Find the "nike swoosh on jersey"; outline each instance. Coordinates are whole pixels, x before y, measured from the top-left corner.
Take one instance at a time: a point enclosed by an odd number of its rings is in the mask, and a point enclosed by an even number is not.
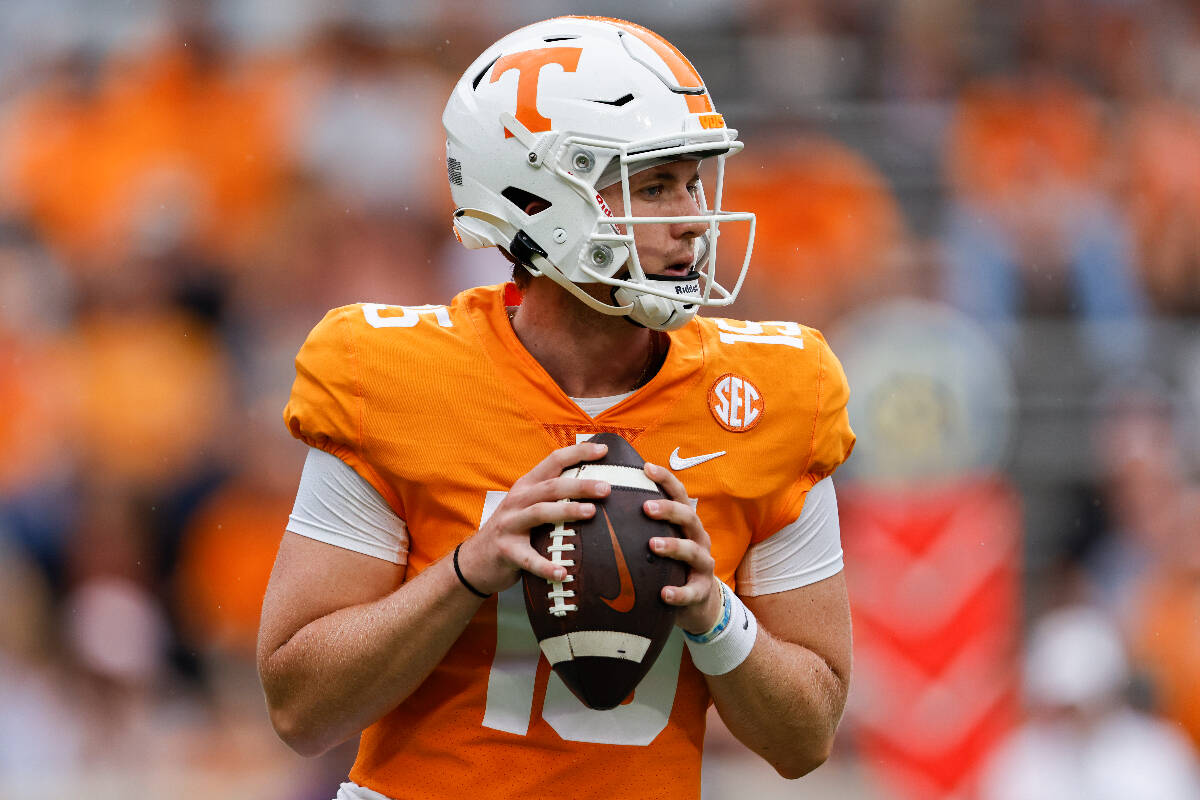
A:
[[[672,470],[683,470],[703,463],[721,456],[725,455],[727,451],[721,451],[684,458],[680,457],[678,446],[672,452],[669,457],[669,465]]]
[[[608,598],[601,595],[600,599],[611,608],[619,613],[627,613],[632,610],[635,604],[636,594],[628,567],[609,517],[604,507],[600,506],[606,522],[612,545],[620,582],[620,589],[618,595],[614,598]]]

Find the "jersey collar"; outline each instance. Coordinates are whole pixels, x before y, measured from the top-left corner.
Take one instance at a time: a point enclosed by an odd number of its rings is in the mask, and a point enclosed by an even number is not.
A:
[[[626,398],[593,419],[580,409],[553,380],[541,365],[522,345],[511,325],[506,306],[514,297],[512,284],[470,289],[456,298],[456,302],[463,302],[479,336],[482,347],[501,380],[530,417],[544,425],[580,425],[601,430],[624,429],[642,431],[656,426],[702,377],[705,355],[698,325],[694,320],[682,328],[669,333],[670,345],[666,358],[656,375]]]

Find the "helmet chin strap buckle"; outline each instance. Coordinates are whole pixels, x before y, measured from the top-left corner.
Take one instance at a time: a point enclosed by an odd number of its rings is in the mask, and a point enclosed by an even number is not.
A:
[[[646,280],[655,282],[656,288],[671,289],[681,298],[677,300],[649,294],[626,287],[613,287],[612,298],[618,305],[631,305],[632,309],[626,315],[631,322],[640,326],[663,331],[677,330],[693,318],[698,308],[696,302],[687,302],[688,298],[696,298],[700,295],[699,272],[693,270],[683,276],[661,275],[647,275]]]
[[[542,166],[546,156],[556,137],[552,134],[534,134],[512,114],[503,111],[500,115],[500,121],[505,130],[509,132],[528,150],[527,159],[528,166],[536,168]]]

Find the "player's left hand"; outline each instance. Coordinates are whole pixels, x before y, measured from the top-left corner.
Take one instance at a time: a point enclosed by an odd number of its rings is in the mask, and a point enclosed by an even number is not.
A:
[[[715,561],[711,554],[711,539],[691,504],[685,488],[676,476],[664,467],[647,462],[644,467],[645,474],[652,480],[661,485],[671,499],[666,501],[650,500],[644,504],[644,512],[653,519],[663,520],[678,525],[687,538],[655,537],[649,543],[655,554],[681,561],[689,566],[689,576],[683,586],[667,586],[662,589],[662,600],[678,608],[676,624],[686,631],[697,634],[706,632],[719,622],[723,600],[719,586],[714,574]]]

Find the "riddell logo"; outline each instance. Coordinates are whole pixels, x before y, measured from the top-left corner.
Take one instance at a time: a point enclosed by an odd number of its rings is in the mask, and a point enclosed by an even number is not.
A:
[[[602,196],[598,192],[595,197],[600,207],[606,216],[610,217],[610,218],[614,216],[606,202]]]
[[[731,373],[727,373],[716,380],[710,389],[708,398],[710,410],[717,422],[727,430],[734,432],[744,432],[750,430],[760,422],[764,409],[764,400],[758,388],[747,378]]]
[[[699,293],[700,289],[699,284],[689,284],[691,285],[681,286],[679,285],[675,286],[675,291],[677,295],[694,295]]]

